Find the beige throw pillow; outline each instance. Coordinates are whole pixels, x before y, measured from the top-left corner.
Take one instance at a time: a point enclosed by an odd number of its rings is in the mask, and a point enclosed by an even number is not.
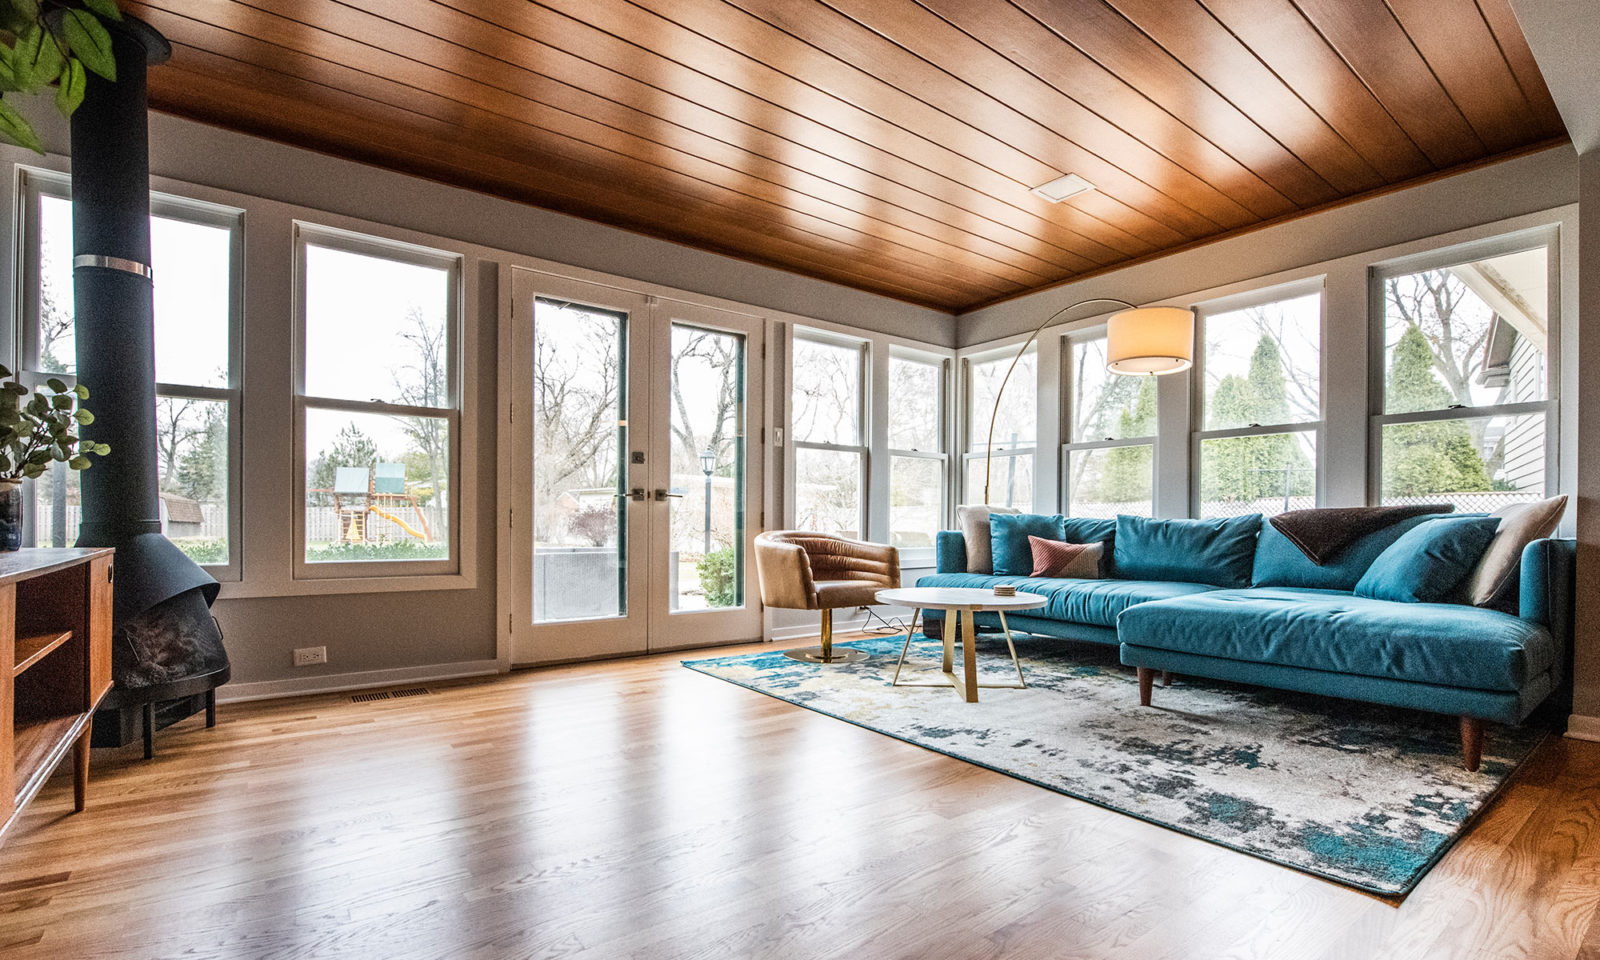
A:
[[[956,508],[958,525],[964,537],[967,561],[967,573],[993,574],[992,546],[989,519],[991,514],[1016,514],[1020,512],[1017,508],[995,507],[984,505],[967,505]]]
[[[1543,501],[1512,504],[1495,511],[1490,516],[1500,517],[1500,524],[1493,539],[1469,580],[1471,603],[1482,607],[1493,603],[1516,571],[1523,549],[1532,541],[1550,536],[1555,532],[1567,502],[1567,497],[1563,495]]]

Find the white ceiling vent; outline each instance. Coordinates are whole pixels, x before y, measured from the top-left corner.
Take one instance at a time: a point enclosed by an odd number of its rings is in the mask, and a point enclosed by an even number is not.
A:
[[[1068,174],[1032,188],[1031,192],[1053,203],[1058,203],[1065,200],[1097,189],[1092,183],[1075,174]]]

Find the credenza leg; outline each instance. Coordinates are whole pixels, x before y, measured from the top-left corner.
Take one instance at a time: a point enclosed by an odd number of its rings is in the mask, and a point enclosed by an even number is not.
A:
[[[214,728],[216,724],[216,692],[214,688],[206,692],[206,728]]]
[[[154,757],[155,711],[155,705],[152,701],[143,706],[143,732],[144,758],[148,760]]]
[[[74,806],[76,812],[82,812],[86,806],[86,802],[90,755],[91,729],[88,725],[73,744],[74,772]]]

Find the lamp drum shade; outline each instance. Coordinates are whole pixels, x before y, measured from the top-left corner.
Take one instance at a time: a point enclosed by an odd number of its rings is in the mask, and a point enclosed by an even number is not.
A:
[[[1194,316],[1190,309],[1177,307],[1141,307],[1117,312],[1109,316],[1107,328],[1107,367],[1112,373],[1132,375],[1159,375],[1180,372],[1189,368],[1192,363]]]

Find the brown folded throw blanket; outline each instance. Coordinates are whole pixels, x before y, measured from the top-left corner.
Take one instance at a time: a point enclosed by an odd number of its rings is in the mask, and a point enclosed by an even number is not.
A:
[[[1378,506],[1310,509],[1285,512],[1270,518],[1270,523],[1317,565],[1325,565],[1353,542],[1402,520],[1420,515],[1451,512],[1455,509],[1453,504],[1424,504],[1407,506]]]

